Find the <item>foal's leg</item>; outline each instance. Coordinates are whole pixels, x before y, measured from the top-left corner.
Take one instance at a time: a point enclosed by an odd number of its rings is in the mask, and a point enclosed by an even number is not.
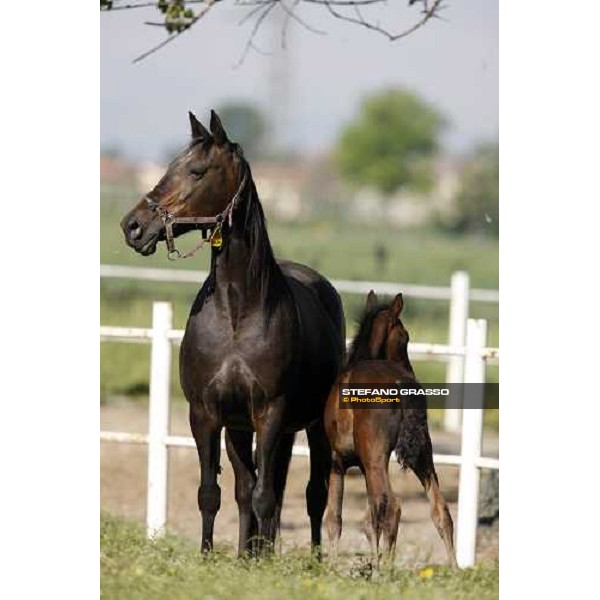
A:
[[[252,445],[253,433],[249,431],[239,431],[226,429],[225,439],[227,453],[232,464],[235,476],[235,498],[238,505],[239,517],[239,532],[238,555],[241,557],[252,551],[252,544],[257,532],[257,524],[255,516],[252,510],[252,494],[256,480],[252,454]]]
[[[437,475],[434,466],[431,452],[430,450],[417,468],[413,469],[415,473],[423,485],[431,506],[431,516],[440,536],[444,542],[449,563],[452,568],[458,568],[454,546],[453,537],[453,522],[445,500],[442,495],[440,490]]]
[[[392,501],[382,527],[384,545],[383,550],[383,554],[388,562],[392,565],[394,564],[397,537],[401,512],[401,507],[399,502],[392,494]],[[366,536],[369,542],[372,556],[377,558],[378,554],[378,542],[373,524],[370,502],[368,500],[364,520],[364,527]]]
[[[454,569],[458,568],[454,546],[453,537],[453,521],[444,498],[440,490],[437,475],[432,465],[430,474],[423,480],[423,485],[431,505],[431,513],[432,519],[438,531],[444,542],[446,552],[450,566]]]
[[[221,491],[216,479],[219,471],[220,447],[220,439],[221,427],[213,424],[208,419],[200,419],[191,405],[190,410],[190,425],[196,444],[200,460],[201,480],[198,492],[198,504],[202,517],[202,534],[201,549],[203,553],[211,550],[213,545],[213,534],[215,517],[220,507],[221,497]]]
[[[342,513],[345,469],[342,461],[338,455],[334,454],[329,477],[329,481],[327,505],[324,519],[328,536],[330,561],[333,564],[337,563],[338,555],[338,548],[342,530]]]
[[[383,479],[380,469],[370,465],[365,467],[364,471],[367,489],[368,499],[368,511],[365,520],[365,526],[366,534],[370,544],[373,568],[378,572],[380,558],[379,545],[382,529],[383,519],[383,515],[386,509],[387,499],[384,492]]]
[[[371,498],[367,497],[367,504],[365,514],[363,521],[365,534],[369,543],[370,550],[372,559],[372,564],[374,559],[378,556],[378,545],[376,542],[375,530],[373,524],[371,509],[371,504],[370,499]]]
[[[394,562],[396,541],[401,509],[391,487],[388,471],[386,456],[379,456],[376,461],[370,463],[365,466],[365,476],[369,500],[370,526],[366,523],[366,533],[371,545],[371,551],[373,556],[375,569],[378,570],[380,558],[379,543],[382,532],[384,536],[383,554],[387,561]]]
[[[384,552],[391,566],[395,562],[396,545],[401,513],[401,508],[400,503],[393,492],[391,490],[391,501],[385,523],[384,536],[385,541]]]
[[[306,429],[310,451],[310,479],[306,489],[307,509],[311,524],[311,548],[320,561],[321,555],[321,528],[324,514],[327,503],[327,491],[328,479],[331,467],[331,448],[321,420]]]

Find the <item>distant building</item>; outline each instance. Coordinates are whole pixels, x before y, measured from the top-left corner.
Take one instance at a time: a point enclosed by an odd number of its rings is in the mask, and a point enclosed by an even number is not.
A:
[[[252,166],[252,172],[259,196],[267,212],[275,218],[285,221],[295,220],[303,214],[303,207],[302,196],[307,183],[309,174],[305,164],[299,163],[259,162]]]
[[[438,161],[434,168],[435,183],[433,189],[427,193],[421,193],[410,191],[400,191],[387,197],[372,188],[363,188],[350,194],[348,200],[350,216],[355,220],[363,220],[368,218],[374,221],[384,222],[392,227],[405,228],[424,226],[440,218],[444,220],[446,216],[452,214],[454,202],[460,181],[459,174],[459,166],[453,159],[443,158]]]
[[[167,166],[163,164],[148,162],[140,164],[136,173],[135,182],[139,195],[145,194],[152,190],[160,180],[165,173]]]
[[[379,223],[400,229],[423,226],[435,221],[445,222],[452,217],[455,199],[460,183],[460,164],[451,158],[442,158],[435,164],[435,183],[432,191],[425,194],[408,191],[401,191],[391,196],[385,196],[373,188],[353,189],[344,184],[331,165],[327,157],[317,157],[310,160],[299,160],[283,162],[273,161],[257,161],[252,164],[252,172],[259,196],[269,218],[287,222],[309,218],[324,219],[329,217],[341,221]],[[165,173],[166,165],[150,162],[135,166],[118,157],[101,156],[101,192],[103,201],[122,207],[128,206],[153,188]]]

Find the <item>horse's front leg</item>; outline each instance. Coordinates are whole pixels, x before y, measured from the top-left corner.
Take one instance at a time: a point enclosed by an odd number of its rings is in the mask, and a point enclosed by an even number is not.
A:
[[[276,500],[275,527],[275,539],[280,535],[281,523],[281,515],[283,504],[283,500],[288,471],[293,449],[295,438],[295,434],[291,433],[285,433],[280,436],[280,440],[276,454],[274,469],[274,480]]]
[[[307,510],[311,524],[311,542],[312,550],[317,559],[321,560],[321,532],[323,517],[327,505],[328,487],[328,479],[330,475],[331,463],[331,448],[325,432],[323,421],[321,420],[306,429],[310,452],[310,479],[306,489]]]
[[[221,425],[213,422],[209,419],[201,418],[196,407],[190,406],[190,425],[197,448],[200,462],[201,480],[198,492],[198,504],[202,517],[202,532],[201,549],[203,553],[212,550],[213,544],[214,520],[220,507],[221,497],[221,491],[216,479],[219,472]]]
[[[258,554],[272,553],[277,529],[277,497],[275,481],[275,475],[277,459],[282,432],[283,396],[268,404],[257,414],[253,418],[256,435],[256,448],[257,480],[252,497],[252,506],[258,522]]]
[[[252,448],[253,432],[249,432],[226,429],[225,441],[227,453],[232,464],[235,476],[235,496],[239,512],[239,533],[238,556],[242,557],[251,553],[257,528],[256,519],[252,509],[252,494],[254,489],[256,478],[252,454]]]

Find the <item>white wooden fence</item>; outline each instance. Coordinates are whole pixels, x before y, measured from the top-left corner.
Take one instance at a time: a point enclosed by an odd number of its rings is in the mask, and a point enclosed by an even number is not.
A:
[[[388,282],[341,280],[329,280],[338,292],[359,294],[366,295],[372,288],[382,294],[394,295],[400,291],[407,296],[425,299],[449,300],[453,302],[458,299],[456,284],[449,287]],[[110,265],[102,264],[100,268],[100,278],[136,279],[140,280],[199,284],[205,280],[208,275],[207,271],[193,270],[149,268],[118,265]],[[497,290],[487,289],[469,289],[467,276],[467,288],[461,288],[461,297],[466,296],[467,300],[492,303],[499,303],[499,294]]]
[[[452,275],[450,287],[430,286],[400,283],[368,281],[331,280],[332,284],[339,292],[366,295],[372,288],[382,295],[395,295],[400,290],[405,296],[433,300],[449,300],[449,330],[448,345],[454,347],[464,346],[466,339],[466,329],[470,301],[499,303],[499,290],[483,289],[470,289],[468,272],[458,271]],[[198,284],[206,278],[208,273],[204,271],[134,267],[115,265],[100,265],[100,276],[106,278],[119,278],[178,283],[189,283]],[[459,383],[463,382],[464,366],[464,356],[457,354],[443,358],[447,361],[446,382],[451,383]],[[459,434],[461,425],[461,412],[459,406],[448,405],[444,413],[444,430]],[[417,356],[426,360],[432,356],[428,353],[422,353]]]
[[[169,447],[182,447],[195,448],[194,438],[169,435],[169,422],[171,357],[172,344],[180,342],[184,331],[172,329],[172,311],[170,303],[156,302],[153,306],[153,320],[151,328],[136,328],[101,326],[100,333],[101,341],[113,341],[151,343],[151,363],[148,435],[109,431],[100,431],[100,440],[108,442],[148,444],[148,474],[146,523],[148,536],[161,535],[166,527],[168,466],[167,454]],[[483,408],[468,408],[463,414],[461,455],[435,454],[434,461],[439,464],[460,466],[458,511],[456,541],[457,557],[460,566],[474,565],[479,491],[479,469],[484,468],[499,469],[499,459],[482,457]],[[424,355],[431,358],[460,357],[464,362],[465,381],[475,383],[485,383],[485,364],[487,360],[498,359],[499,349],[486,347],[487,321],[469,319],[466,328],[466,344],[454,346],[447,345],[410,343],[409,348],[411,358]],[[295,444],[292,456],[309,456],[308,447]]]

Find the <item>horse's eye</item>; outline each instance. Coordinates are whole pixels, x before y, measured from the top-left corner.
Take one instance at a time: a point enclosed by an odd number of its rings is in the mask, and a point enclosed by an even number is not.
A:
[[[206,168],[202,167],[192,167],[188,170],[192,176],[197,179],[201,179],[204,175],[206,172]]]

